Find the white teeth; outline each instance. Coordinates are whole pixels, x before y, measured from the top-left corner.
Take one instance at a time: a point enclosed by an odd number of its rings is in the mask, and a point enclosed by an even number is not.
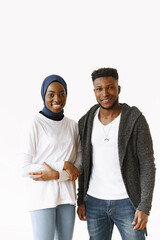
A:
[[[54,109],[58,109],[61,108],[61,105],[56,104],[52,104],[52,106]]]
[[[110,101],[110,99],[106,99],[102,100],[102,102],[106,103]]]

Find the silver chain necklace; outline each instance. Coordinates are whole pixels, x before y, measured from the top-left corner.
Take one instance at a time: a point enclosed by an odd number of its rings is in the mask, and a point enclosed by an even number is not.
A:
[[[109,128],[107,134],[102,123],[101,124],[103,132],[105,136],[104,141],[108,141],[107,142],[110,140],[109,135],[110,132],[113,124],[113,121],[112,121]]]

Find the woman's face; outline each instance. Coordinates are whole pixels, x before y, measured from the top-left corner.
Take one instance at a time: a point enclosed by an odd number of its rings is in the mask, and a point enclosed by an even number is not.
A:
[[[64,107],[66,103],[66,98],[67,98],[66,94],[65,89],[62,84],[61,84],[58,82],[52,82],[48,87],[45,96],[45,103],[47,108],[53,112],[58,113],[60,113]]]

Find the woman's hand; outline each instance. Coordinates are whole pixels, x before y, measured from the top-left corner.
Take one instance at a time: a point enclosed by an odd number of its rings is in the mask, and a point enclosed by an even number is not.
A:
[[[48,164],[44,162],[42,165],[43,165],[45,169],[41,171],[30,173],[29,174],[32,179],[36,181],[46,181],[55,179],[55,180],[59,179],[59,172],[51,168]]]
[[[68,179],[72,181],[78,179],[76,178],[80,176],[80,173],[78,169],[71,163],[67,161],[65,163],[64,161],[64,166],[63,170],[64,170],[68,173],[70,178]]]

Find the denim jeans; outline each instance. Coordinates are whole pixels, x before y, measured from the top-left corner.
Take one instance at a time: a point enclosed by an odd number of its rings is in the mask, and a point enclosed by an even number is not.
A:
[[[134,218],[135,210],[129,198],[120,200],[103,200],[92,197],[88,195],[87,194],[86,201],[86,211],[87,223],[88,231],[90,236],[90,240],[111,240],[114,224],[116,225],[120,233],[123,240],[145,240],[145,234],[144,230],[133,230],[133,227],[132,222]]]
[[[65,205],[60,205],[55,208],[51,208],[32,211],[30,212],[32,223],[33,230],[34,240],[71,240],[72,238],[75,219],[75,206],[67,204],[63,204]]]

